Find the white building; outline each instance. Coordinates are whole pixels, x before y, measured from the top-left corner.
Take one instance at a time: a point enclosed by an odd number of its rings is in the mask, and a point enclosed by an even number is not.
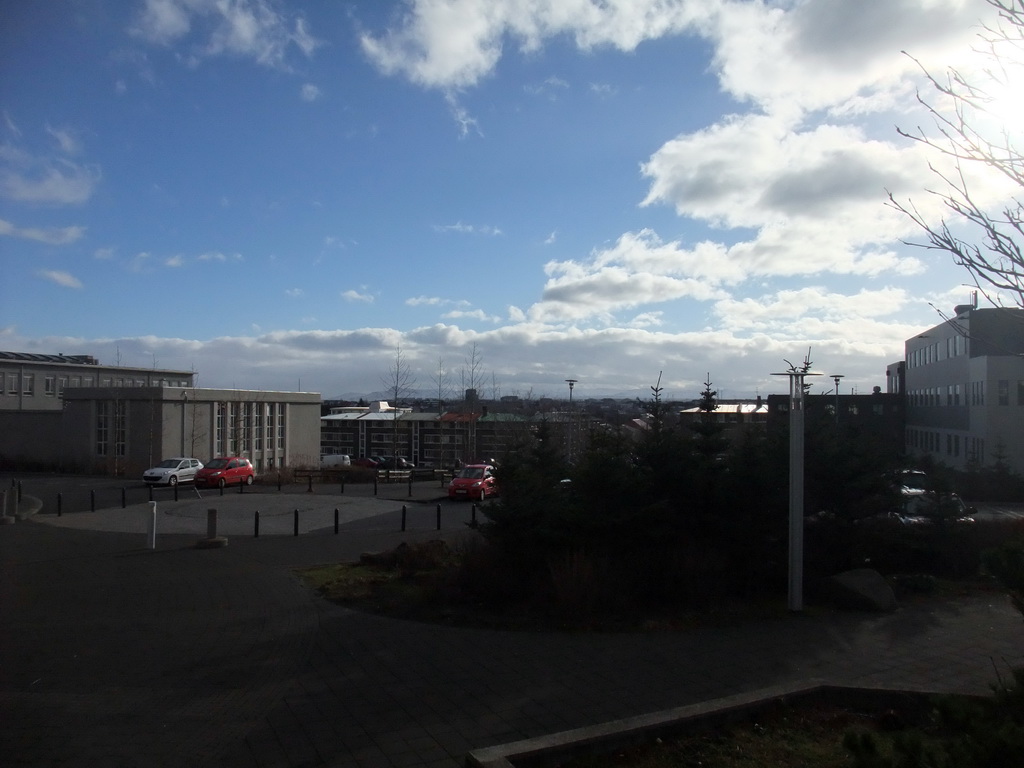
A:
[[[1017,473],[1024,474],[1024,310],[1007,308],[977,308],[972,305],[957,306],[953,318],[906,341],[902,388],[906,399],[906,450],[909,455],[927,455],[951,467],[964,470],[972,461],[981,466],[990,466],[1001,460]]]

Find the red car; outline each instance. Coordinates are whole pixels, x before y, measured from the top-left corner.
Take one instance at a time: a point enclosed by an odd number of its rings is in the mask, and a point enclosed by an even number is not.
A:
[[[452,499],[461,498],[474,499],[482,501],[489,496],[497,495],[498,491],[494,474],[494,466],[485,464],[467,465],[457,472],[448,486],[448,496]]]
[[[223,487],[229,484],[240,484],[253,485],[255,472],[248,459],[240,457],[220,457],[212,459],[201,468],[195,475],[195,483],[196,487],[210,486]]]

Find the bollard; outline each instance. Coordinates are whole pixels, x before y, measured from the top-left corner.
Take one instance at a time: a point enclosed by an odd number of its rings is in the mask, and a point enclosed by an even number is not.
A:
[[[412,475],[410,471],[408,486],[408,496],[411,498],[413,495],[413,484]]]
[[[296,508],[294,511],[294,519],[293,528],[294,530],[293,535],[297,537],[299,534],[299,510]]]
[[[280,472],[278,472],[277,483],[277,490],[281,492],[282,485],[282,481]]]
[[[121,499],[122,509],[125,509],[127,505],[126,502],[126,488],[122,486],[121,493]]]
[[[222,496],[224,495],[225,483],[224,484],[223,481],[219,484],[219,495]]]
[[[471,512],[471,521],[470,526],[476,529],[477,525],[477,519],[476,515],[477,511],[477,504],[473,502]]]
[[[340,481],[340,493],[344,495],[345,489],[345,477],[344,473],[342,473]]]
[[[404,504],[401,511],[401,531],[404,532],[406,531],[407,508]]]
[[[308,477],[308,486],[307,490],[308,494],[313,492],[312,482],[313,478],[311,473]]]
[[[244,494],[244,490],[246,483],[244,477],[239,483],[239,494]]]
[[[156,549],[157,508],[157,503],[153,501],[150,502],[151,508],[151,514],[148,533],[149,547],[152,551]]]
[[[254,519],[254,538],[259,538],[260,517],[260,513],[256,509]]]
[[[376,496],[378,492],[378,476],[375,470],[373,484],[373,490],[374,496]]]
[[[95,489],[90,490],[90,504],[91,512],[95,513],[96,509],[96,496]]]
[[[151,484],[147,484],[148,492],[148,501],[152,502],[153,500],[153,487],[155,487]]]
[[[339,532],[339,512],[338,508],[334,508],[334,532],[336,536]]]
[[[441,506],[439,502],[436,506],[436,530],[441,531]]]
[[[57,493],[57,515],[59,518],[62,514],[62,493]]]
[[[203,540],[199,540],[196,544],[196,548],[204,549],[227,547],[229,540],[225,537],[217,535],[217,508],[209,508],[207,511],[207,531],[208,537]]]
[[[178,484],[173,485],[174,500],[176,503],[178,500]],[[152,492],[152,488],[151,486],[151,490]]]
[[[20,503],[22,500],[22,494],[23,492],[22,483],[19,479],[17,482],[17,501]]]

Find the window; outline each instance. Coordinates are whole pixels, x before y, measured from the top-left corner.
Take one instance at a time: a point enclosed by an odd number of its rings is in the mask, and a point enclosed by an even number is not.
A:
[[[68,386],[69,377],[63,376],[58,379],[58,395],[63,396],[65,390]]]
[[[119,400],[114,403],[114,439],[115,455],[123,458],[126,454],[127,426],[127,402]]]
[[[998,380],[997,391],[998,405],[1003,406],[1009,405],[1009,380]]]
[[[18,374],[14,373],[7,373],[7,394],[14,396],[18,394]]]
[[[225,407],[223,403],[219,402],[215,404],[215,453],[218,455],[224,455],[225,452],[224,447]]]
[[[106,401],[98,401],[96,405],[96,420],[95,425],[96,447],[96,454],[100,456],[105,456],[109,454],[110,426],[110,403]]]
[[[34,396],[34,374],[22,374],[22,393],[26,396]]]
[[[56,380],[55,376],[50,375],[45,377],[44,382],[44,392],[46,397],[54,397],[56,393]]]

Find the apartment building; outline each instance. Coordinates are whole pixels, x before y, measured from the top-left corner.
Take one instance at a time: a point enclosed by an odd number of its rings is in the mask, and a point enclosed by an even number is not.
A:
[[[972,463],[988,467],[1001,460],[1016,472],[1024,474],[1024,310],[1012,308],[978,308],[973,304],[956,306],[953,317],[906,341],[903,371],[889,365],[894,388],[902,386],[906,404],[905,449],[909,455],[929,456],[951,467],[964,469]]]

